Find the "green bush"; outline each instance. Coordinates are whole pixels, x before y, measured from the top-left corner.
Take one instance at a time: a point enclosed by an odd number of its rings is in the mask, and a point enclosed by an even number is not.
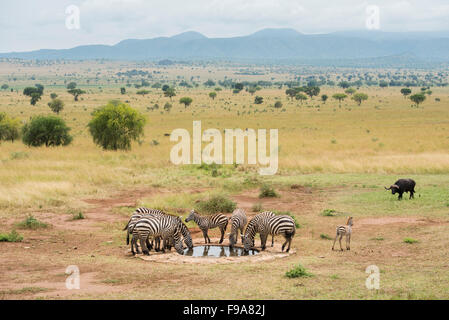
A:
[[[126,104],[116,101],[111,101],[105,106],[93,112],[93,118],[88,125],[90,133],[92,136],[95,143],[107,150],[117,150],[121,149],[128,150],[131,148],[131,140],[137,141],[139,137],[143,136],[143,131],[146,120],[144,116],[137,111]]]
[[[406,243],[410,244],[417,243],[418,241],[418,240],[411,238],[405,238],[403,241]]]
[[[47,228],[47,224],[44,223],[38,220],[34,217],[31,215],[29,215],[25,220],[17,224],[17,227],[24,229],[33,229],[33,230],[41,228]]]
[[[337,213],[336,210],[332,209],[325,209],[322,211],[322,215],[325,216],[336,216]]]
[[[29,123],[26,123],[22,129],[22,139],[25,144],[29,146],[40,146],[45,144],[45,146],[57,146],[62,145],[64,146],[70,144],[73,138],[69,134],[70,128],[66,126],[64,120],[54,116],[38,116],[31,119]]]
[[[14,230],[13,230],[8,234],[1,234],[0,232],[0,242],[21,242],[23,239],[23,237]]]
[[[211,196],[208,200],[198,202],[196,206],[196,209],[200,212],[204,212],[213,214],[214,213],[229,213],[234,211],[236,207],[236,203],[230,199],[224,196],[221,195]]]
[[[314,275],[306,271],[306,269],[300,264],[299,264],[292,269],[286,272],[286,277],[290,278],[307,277],[311,277]]]
[[[73,212],[72,215],[72,220],[80,220],[85,219],[85,217],[82,211],[76,211],[78,212]]]
[[[263,203],[257,203],[252,206],[252,211],[255,212],[262,212],[263,209],[262,204]]]
[[[325,234],[320,234],[320,238],[326,240],[331,240],[332,239],[329,235]]]
[[[4,140],[5,141],[9,141],[14,142],[14,140],[18,139],[19,135],[20,120],[16,118],[11,118],[5,113],[0,113],[0,141]]]
[[[259,198],[274,197],[278,197],[278,195],[273,188],[267,185],[263,185],[260,190],[259,197]]]

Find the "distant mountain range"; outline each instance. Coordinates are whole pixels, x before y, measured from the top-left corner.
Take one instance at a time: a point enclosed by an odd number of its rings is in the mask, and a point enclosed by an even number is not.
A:
[[[449,32],[420,32],[394,33],[375,31],[362,31],[340,32],[325,34],[303,34],[291,29],[264,29],[255,33],[245,36],[225,38],[209,38],[197,32],[191,31],[183,33],[170,37],[160,37],[142,40],[134,39],[123,40],[115,45],[88,45],[62,50],[45,49],[28,52],[22,52],[0,53],[0,58],[41,59],[72,59],[76,60],[95,59],[134,60],[176,59],[188,60],[193,59],[213,59],[274,60],[305,60],[322,61],[355,59],[362,61],[369,59],[384,59],[389,56],[400,60],[428,62],[449,62]]]

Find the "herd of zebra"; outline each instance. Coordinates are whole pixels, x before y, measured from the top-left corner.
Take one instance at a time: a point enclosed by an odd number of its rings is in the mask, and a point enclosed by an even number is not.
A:
[[[249,222],[244,209],[236,209],[229,218],[221,213],[205,216],[201,216],[193,209],[185,220],[185,222],[194,221],[198,226],[202,232],[206,244],[211,242],[207,230],[219,227],[221,233],[220,244],[223,242],[226,229],[230,221],[231,225],[231,231],[229,237],[229,244],[231,248],[238,242],[239,234],[244,248],[244,252],[247,253],[255,246],[255,237],[258,232],[260,236],[262,250],[265,250],[268,235],[272,235],[272,241],[271,246],[274,246],[274,236],[281,235],[285,238],[282,248],[282,252],[288,243],[286,252],[289,252],[292,239],[295,234],[296,230],[295,222],[293,218],[287,215],[277,215],[270,211],[263,212],[256,215]],[[180,217],[171,215],[157,209],[139,208],[134,211],[123,231],[127,231],[126,241],[129,246],[131,236],[131,251],[133,255],[139,253],[138,242],[139,242],[143,254],[148,255],[150,250],[160,251],[165,252],[165,248],[169,250],[174,246],[176,251],[180,254],[184,253],[183,241],[189,250],[193,248],[193,242],[189,230]]]

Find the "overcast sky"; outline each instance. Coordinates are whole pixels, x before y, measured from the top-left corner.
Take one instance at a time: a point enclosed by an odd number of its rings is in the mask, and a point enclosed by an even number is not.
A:
[[[0,52],[23,51],[47,48],[68,48],[85,44],[114,44],[124,39],[133,38],[150,38],[158,36],[169,36],[186,31],[195,30],[209,37],[224,37],[246,35],[267,27],[283,27],[293,28],[304,33],[322,33],[346,30],[366,30],[367,6],[374,5],[379,7],[380,31],[449,31],[449,0],[443,0],[301,0],[155,0],[16,0],[10,1],[0,0]],[[80,13],[80,29],[69,30],[66,26],[66,8],[71,5],[78,6]]]

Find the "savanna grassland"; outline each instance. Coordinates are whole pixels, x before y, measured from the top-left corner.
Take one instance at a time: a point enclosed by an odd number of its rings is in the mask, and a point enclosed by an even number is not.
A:
[[[400,93],[401,87],[360,86],[357,91],[368,94],[368,99],[359,106],[350,96],[340,103],[331,97],[345,90],[335,85],[322,85],[320,95],[302,102],[285,95],[286,85],[276,84],[295,80],[296,76],[326,76],[337,83],[350,73],[390,74],[409,72],[424,79],[426,74],[439,71],[405,70],[360,70],[273,66],[266,67],[211,63],[178,64],[169,66],[147,63],[94,61],[90,62],[4,62],[0,64],[0,85],[7,82],[9,89],[0,91],[0,111],[26,122],[34,115],[52,115],[49,107],[50,93],[56,93],[66,104],[59,115],[71,129],[74,141],[66,147],[28,147],[19,140],[0,143],[0,234],[8,234],[14,229],[24,239],[20,242],[0,242],[0,299],[43,299],[67,298],[106,299],[445,299],[449,298],[449,106],[449,87],[432,86],[426,100],[417,107]],[[301,225],[293,240],[294,256],[261,263],[244,263],[201,265],[153,263],[132,257],[127,250],[123,228],[131,212],[138,206],[158,207],[183,216],[199,201],[217,194],[226,195],[253,216],[259,209],[289,211]],[[255,165],[217,166],[213,175],[209,166],[174,166],[168,157],[174,144],[168,136],[175,128],[184,128],[191,132],[193,120],[201,120],[203,128],[279,129],[279,170],[275,176],[260,176]],[[87,127],[92,111],[112,100],[119,100],[142,112],[147,119],[144,137],[133,144],[131,151],[105,151],[94,144]],[[350,252],[330,251],[336,226],[345,222],[349,215],[355,218]],[[413,178],[417,183],[415,199],[399,201],[383,188],[394,183],[399,178]],[[253,94],[244,90],[234,94],[232,88],[218,85],[219,80],[272,81],[273,85],[263,86]],[[143,78],[150,83],[175,85],[177,95],[170,99],[158,88],[146,87],[148,94],[138,96],[136,86]],[[66,268],[77,264],[81,273],[81,290],[65,290]],[[375,264],[380,268],[380,290],[367,290],[365,267]],[[43,98],[34,106],[30,105],[30,99],[22,94],[23,88],[41,83],[45,88]],[[299,263],[314,276],[291,279],[284,274]],[[67,92],[66,85],[72,81],[87,92],[77,101]],[[263,184],[273,187],[280,196],[275,198],[258,198],[259,190]],[[20,224],[31,215],[43,224],[32,228]],[[195,243],[202,243],[202,238],[195,224],[189,223]],[[134,69],[149,72],[144,75],[128,76],[116,74]],[[193,98],[192,104],[186,108],[178,100],[185,96]],[[213,100],[208,94],[217,87],[221,88]],[[209,78],[217,83],[209,88],[203,85]],[[255,95],[263,97],[263,104],[254,104]],[[162,108],[168,101],[174,107],[168,112]],[[322,93],[330,96],[326,103],[320,100]],[[277,100],[283,104],[280,108],[273,108]],[[414,93],[421,91],[419,86],[411,88]],[[184,79],[191,87],[179,85]],[[119,93],[121,86],[126,88],[126,94]],[[214,229],[211,233],[215,238],[219,233]]]

